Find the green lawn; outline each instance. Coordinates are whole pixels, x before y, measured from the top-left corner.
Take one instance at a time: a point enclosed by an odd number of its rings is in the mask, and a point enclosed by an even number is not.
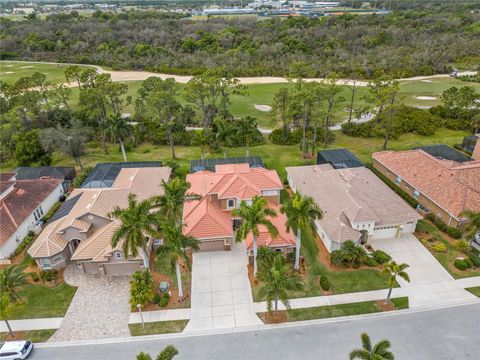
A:
[[[21,332],[22,336],[23,339],[32,341],[33,343],[37,343],[46,342],[56,331],[56,329],[47,329],[43,330],[35,330],[25,331]],[[7,335],[8,337],[8,333],[3,332],[1,333],[0,334],[0,339],[8,340]]]
[[[457,279],[475,276],[480,276],[480,268],[473,268],[462,271],[454,267],[453,262],[458,257],[465,257],[466,255],[456,250],[452,243],[446,239],[446,235],[439,230],[432,224],[424,220],[420,220],[417,231],[421,229],[421,233],[420,240],[424,246],[428,249],[441,265],[449,272],[451,276]],[[438,252],[433,249],[433,245],[437,243],[441,243],[445,245],[448,250],[445,252]],[[436,240],[431,242],[425,240],[429,238],[433,238]],[[422,233],[426,230],[428,233],[424,234]]]
[[[65,82],[64,69],[66,65],[58,64],[45,64],[30,62],[22,62],[0,61],[0,76],[1,80],[7,83],[12,83],[18,80],[19,78],[31,76],[34,72],[40,72],[46,75],[48,81],[55,83]],[[81,67],[87,67],[86,65]]]
[[[480,298],[480,286],[476,287],[467,288],[465,289],[474,295]]]
[[[128,324],[132,336],[141,336],[146,335],[161,334],[182,332],[189,320],[177,320],[175,321],[153,322],[149,323],[145,323],[145,327],[142,326],[142,324]]]
[[[287,310],[287,322],[327,318],[373,313],[382,312],[380,308],[376,306],[375,301],[368,301],[363,302],[317,307]],[[397,298],[390,299],[395,306],[395,310],[406,309],[408,308],[408,297],[403,297]]]
[[[11,319],[47,318],[50,317],[63,317],[65,314],[77,289],[64,283],[53,288],[49,288],[42,285],[28,285],[20,291],[20,295],[24,301],[14,306],[11,312]]]

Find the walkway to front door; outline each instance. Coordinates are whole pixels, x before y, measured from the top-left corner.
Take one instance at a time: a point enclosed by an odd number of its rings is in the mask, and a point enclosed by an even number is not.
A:
[[[244,243],[237,243],[232,246],[232,251],[200,252],[193,254],[192,281],[191,319],[184,331],[191,331],[261,325],[262,323],[254,311],[253,300],[247,270],[247,258]]]

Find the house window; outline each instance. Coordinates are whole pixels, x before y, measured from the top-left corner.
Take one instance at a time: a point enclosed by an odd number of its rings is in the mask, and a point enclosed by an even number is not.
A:
[[[47,258],[41,258],[43,259],[39,259],[41,260],[39,261],[42,268],[50,268],[51,266],[50,260]]]
[[[414,198],[418,198],[420,194],[421,193],[417,190],[414,190],[413,195]]]
[[[400,185],[402,180],[400,176],[397,176],[396,181],[395,182],[399,185]]]
[[[53,262],[56,264],[62,261],[63,260],[63,256],[61,255],[62,254],[58,255],[53,258]]]
[[[39,206],[34,212],[34,217],[36,221],[39,221],[42,217],[44,213],[43,214],[43,210],[41,206]]]
[[[235,199],[228,199],[227,202],[227,208],[230,209],[231,209],[235,207]]]
[[[122,258],[122,254],[119,252],[118,251],[115,255],[117,260],[118,259],[121,260]]]

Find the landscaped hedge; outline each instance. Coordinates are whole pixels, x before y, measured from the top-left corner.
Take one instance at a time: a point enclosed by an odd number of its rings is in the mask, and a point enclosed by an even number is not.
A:
[[[78,189],[88,176],[92,170],[92,167],[86,167],[80,171],[77,176],[73,179],[72,184],[73,187]]]
[[[34,241],[35,237],[34,233],[32,232],[30,232],[23,240],[18,246],[14,253],[14,257],[15,256],[19,254],[25,249]]]
[[[283,129],[277,129],[273,130],[269,137],[269,138],[273,144],[282,145],[291,145],[300,144],[302,140],[303,132],[303,128],[299,127],[291,131],[290,131],[287,138],[284,137]],[[324,142],[324,129],[320,127],[317,131],[317,144],[320,144]],[[330,143],[334,141],[335,137],[334,133],[330,130],[328,130],[328,139]],[[307,140],[311,140],[313,137],[313,130],[308,128],[306,135]]]
[[[377,176],[388,186],[396,193],[414,208],[416,208],[418,204],[417,200],[416,200],[389,179],[379,171],[372,166],[374,165],[367,164],[366,167],[370,169]]]
[[[60,207],[62,203],[59,200],[58,202],[53,205],[53,206],[42,219],[46,224],[50,219],[56,212]]]
[[[447,226],[441,219],[434,214],[430,213],[426,215],[426,218],[430,221],[441,231],[456,239],[460,239],[462,234],[462,232],[457,228]]]

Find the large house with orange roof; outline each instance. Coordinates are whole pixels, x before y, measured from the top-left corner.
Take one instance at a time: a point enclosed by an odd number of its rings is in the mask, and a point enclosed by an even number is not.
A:
[[[184,234],[200,239],[200,249],[205,251],[222,250],[229,250],[235,240],[235,231],[241,224],[241,219],[233,217],[231,211],[239,206],[242,200],[248,203],[256,196],[262,196],[268,200],[269,207],[273,208],[278,215],[270,219],[280,232],[276,238],[272,238],[265,228],[260,225],[260,235],[257,239],[259,247],[266,246],[286,254],[292,251],[295,245],[295,236],[285,230],[286,216],[280,213],[280,191],[284,188],[276,171],[266,169],[262,167],[252,167],[247,163],[238,163],[215,165],[215,171],[203,170],[187,175],[187,180],[191,185],[191,192],[200,196],[199,200],[186,202],[183,211]],[[246,238],[247,252],[251,255],[253,251],[253,239],[251,235]]]
[[[453,149],[443,145],[438,145],[403,151],[387,151],[377,152],[372,155],[374,167],[395,183],[419,202],[418,210],[422,213],[432,213],[439,217],[447,225],[453,227],[462,227],[468,221],[461,215],[464,210],[480,211],[480,142],[477,142],[476,149],[473,154],[473,158],[469,158]]]

